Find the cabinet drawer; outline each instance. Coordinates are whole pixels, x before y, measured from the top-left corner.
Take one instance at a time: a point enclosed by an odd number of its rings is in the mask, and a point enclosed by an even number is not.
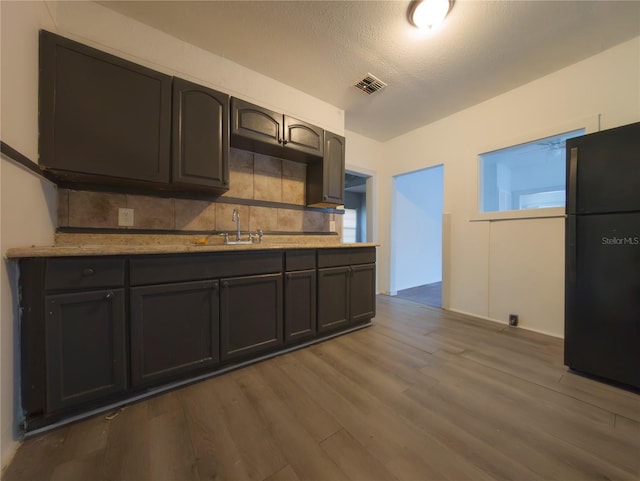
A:
[[[326,249],[318,251],[318,268],[323,268],[362,264],[368,264],[375,263],[376,259],[376,254],[375,247],[368,248],[348,248]]]
[[[359,248],[350,250],[352,255],[350,257],[351,261],[351,265],[366,264],[372,264],[376,262],[376,247],[371,247],[369,248]]]
[[[211,279],[258,274],[266,274],[282,272],[283,262],[283,255],[281,251],[274,252],[252,252],[170,256],[156,256],[131,259],[130,264],[130,279],[131,285],[161,284],[161,283]]]
[[[312,249],[306,249],[302,250],[291,250],[285,252],[285,271],[295,271],[312,269],[316,269],[316,251]]]
[[[60,259],[51,259],[46,262],[45,289],[49,290],[58,289],[80,289],[98,287],[115,287],[124,285],[125,263],[124,258],[104,258],[86,257],[88,258]]]

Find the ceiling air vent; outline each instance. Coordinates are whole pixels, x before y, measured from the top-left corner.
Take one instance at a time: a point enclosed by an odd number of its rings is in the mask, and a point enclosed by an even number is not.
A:
[[[355,83],[354,86],[361,90],[369,95],[381,90],[388,86],[387,84],[370,73],[367,73],[365,77]]]

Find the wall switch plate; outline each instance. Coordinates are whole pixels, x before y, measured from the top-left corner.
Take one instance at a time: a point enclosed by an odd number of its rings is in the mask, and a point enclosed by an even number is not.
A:
[[[118,208],[118,226],[130,227],[134,225],[134,209],[126,208]]]
[[[334,221],[330,221],[330,232],[336,232],[336,222]]]

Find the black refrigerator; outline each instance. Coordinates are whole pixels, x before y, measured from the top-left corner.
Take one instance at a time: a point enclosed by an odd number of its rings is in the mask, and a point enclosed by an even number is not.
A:
[[[567,164],[567,199],[565,277],[565,331],[564,356],[565,364],[575,371],[640,388],[640,122],[571,139],[566,142]]]

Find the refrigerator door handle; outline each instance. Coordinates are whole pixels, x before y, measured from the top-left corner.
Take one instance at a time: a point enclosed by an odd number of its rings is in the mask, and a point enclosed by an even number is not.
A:
[[[577,202],[577,179],[578,157],[578,147],[574,147],[570,149],[568,181],[568,186],[566,212],[568,214],[576,214]]]
[[[577,256],[576,233],[576,224],[577,220],[575,215],[568,215],[566,221],[566,244],[567,248],[565,253],[566,257],[566,270],[565,274],[567,277],[567,282],[572,285],[575,285],[577,278]]]

